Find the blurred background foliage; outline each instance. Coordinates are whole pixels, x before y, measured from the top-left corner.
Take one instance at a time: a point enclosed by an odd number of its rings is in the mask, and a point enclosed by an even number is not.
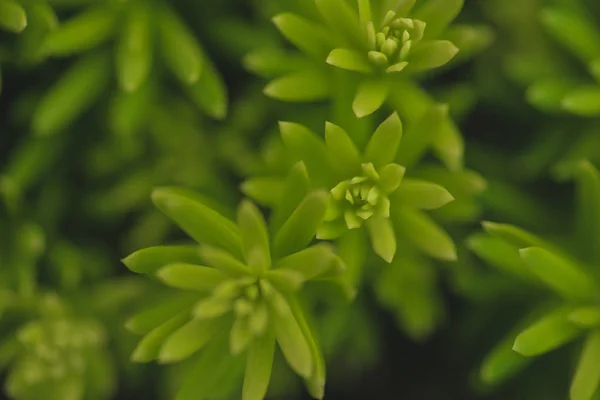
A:
[[[265,206],[246,183],[257,177],[281,178],[294,163],[281,140],[277,121],[297,122],[322,135],[325,120],[342,126],[361,149],[379,124],[394,110],[401,116],[405,133],[398,158],[410,178],[427,180],[446,188],[456,200],[427,214],[453,238],[457,261],[446,261],[410,242],[399,242],[395,260],[389,266],[358,242],[338,242],[359,291],[351,304],[314,286],[305,294],[328,367],[327,399],[566,399],[581,347],[581,340],[526,362],[512,354],[512,339],[557,300],[536,282],[524,282],[501,267],[515,258],[493,234],[481,233],[480,220],[516,225],[547,240],[588,265],[597,278],[597,259],[589,257],[584,244],[600,228],[598,188],[573,184],[584,159],[598,167],[600,152],[600,6],[596,0],[467,0],[453,24],[439,36],[457,43],[458,56],[445,66],[394,82],[386,103],[369,116],[357,120],[351,105],[359,83],[353,74],[307,57],[279,32],[272,17],[289,11],[314,21],[319,16],[312,0],[191,1],[175,0],[0,0],[0,356],[5,396],[17,399],[173,399],[189,366],[186,362],[169,366],[131,363],[130,356],[139,338],[124,328],[124,321],[146,307],[161,304],[164,287],[131,274],[118,261],[137,249],[186,239],[151,203],[150,194],[155,186],[174,185],[194,189],[209,198],[223,215],[231,216],[245,195]],[[287,370],[277,354],[269,393],[272,398],[307,398],[300,381]],[[402,154],[402,145],[429,132],[444,132],[434,138]],[[239,382],[223,382],[220,398],[236,398]],[[310,76],[287,87],[280,78],[308,71]],[[382,10],[397,2],[373,1]],[[495,353],[499,370],[490,372]]]

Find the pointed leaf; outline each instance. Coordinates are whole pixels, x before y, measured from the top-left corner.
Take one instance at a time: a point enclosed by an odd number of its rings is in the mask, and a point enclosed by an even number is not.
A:
[[[197,242],[223,247],[235,255],[241,255],[241,239],[238,227],[231,221],[212,209],[205,205],[204,198],[192,192],[183,190],[164,187],[155,189],[152,194],[154,205],[174,221]]]
[[[483,220],[482,225],[486,232],[495,237],[502,239],[511,244],[519,248],[529,247],[534,246],[538,247],[551,248],[552,246],[540,238],[518,227],[512,225],[506,224],[495,223]]]
[[[343,42],[348,45],[359,46],[364,46],[366,41],[362,34],[362,30],[357,28],[360,26],[358,14],[354,10],[345,0],[314,0],[318,10],[327,24],[330,32],[332,32]]]
[[[61,24],[58,29],[51,31],[46,35],[42,46],[45,53],[59,56],[63,56],[92,49],[110,38],[115,30],[115,13],[108,7],[91,8]]]
[[[480,374],[482,381],[489,385],[494,386],[506,381],[530,364],[532,360],[518,353],[513,350],[514,334],[511,334],[496,346],[486,357],[481,365]]]
[[[413,14],[413,18],[419,19],[427,23],[424,35],[425,38],[434,38],[441,34],[459,14],[464,4],[464,0],[432,0],[416,10]]]
[[[380,170],[380,179],[379,184],[384,191],[389,194],[396,191],[401,184],[404,177],[405,172],[405,168],[402,166],[394,163],[390,163]]]
[[[13,1],[9,0],[0,2],[0,27],[14,33],[19,33],[25,29],[27,25],[27,16],[25,10],[17,3]]]
[[[541,22],[548,32],[560,43],[569,50],[573,52],[585,62],[589,62],[600,55],[600,33],[589,19],[563,7],[549,7],[541,10]]]
[[[441,127],[433,141],[433,149],[436,156],[439,159],[452,171],[458,171],[462,168],[464,149],[464,141],[456,125],[447,117],[443,122]]]
[[[304,280],[309,281],[327,272],[332,268],[338,268],[339,264],[337,261],[337,257],[329,245],[321,243],[310,247],[278,260],[276,265],[278,269],[287,270],[291,270],[302,274]]]
[[[179,245],[177,246],[157,246],[139,250],[126,257],[121,261],[132,271],[138,273],[154,273],[160,268],[168,264],[175,263],[183,263],[196,264],[201,263],[200,252],[199,246],[191,245]]]
[[[594,328],[600,326],[600,307],[596,306],[582,306],[574,309],[569,315],[569,320],[574,323],[583,328]]]
[[[591,85],[576,88],[568,92],[562,100],[561,104],[563,109],[580,116],[595,116],[600,115],[600,85]]]
[[[254,339],[249,349],[242,392],[242,400],[263,400],[266,395],[268,385],[270,380],[275,350],[275,339],[273,333],[269,331],[265,334]]]
[[[329,200],[329,194],[324,191],[316,191],[308,194],[275,235],[274,240],[274,253],[280,256],[289,255],[305,248],[313,238],[326,213],[327,207]]]
[[[370,73],[373,68],[365,54],[355,50],[341,48],[337,48],[332,50],[327,57],[326,62],[331,65],[340,68],[351,71],[366,73]]]
[[[344,171],[353,172],[356,170],[361,163],[361,159],[360,154],[354,143],[345,130],[339,126],[329,122],[326,122],[325,129],[325,140],[328,150],[334,156],[335,160],[340,166],[340,170]]]
[[[248,265],[257,273],[266,271],[271,265],[269,240],[269,236],[264,218],[261,212],[250,202],[246,200],[239,205],[237,220],[239,228],[241,233],[242,243]]]
[[[251,272],[250,268],[238,259],[226,251],[214,246],[206,245],[202,245],[199,250],[199,254],[204,262],[211,267],[216,268],[231,276],[237,276],[250,274]]]
[[[403,235],[406,239],[411,242],[422,251],[431,256],[437,258],[447,261],[453,261],[457,259],[455,246],[450,236],[443,230],[427,215],[423,212],[405,207],[399,207],[391,213],[398,233]]]
[[[406,167],[410,167],[417,162],[439,134],[444,122],[448,117],[448,105],[444,104],[433,104],[423,115],[412,128],[406,131],[402,140],[402,144],[399,149],[397,158],[398,162]]]
[[[162,344],[169,335],[184,324],[189,317],[187,311],[176,316],[149,332],[137,345],[131,357],[132,361],[137,362],[149,362],[157,358]]]
[[[228,96],[226,87],[223,79],[210,60],[205,59],[203,68],[199,78],[196,82],[184,88],[192,100],[206,113],[213,118],[220,120],[224,119],[227,114],[228,106]]]
[[[378,216],[373,216],[366,221],[366,223],[373,248],[376,254],[389,263],[392,261],[396,252],[396,238],[393,226],[389,218]]]
[[[578,300],[589,300],[597,299],[600,294],[600,290],[595,283],[593,277],[590,276],[574,263],[540,247],[529,247],[519,251],[524,262],[531,271],[545,284],[551,289],[567,299]]]
[[[179,293],[175,296],[172,296],[165,299],[163,298],[160,302],[149,307],[143,311],[130,318],[125,325],[128,330],[140,334],[145,334],[169,320],[172,316],[180,313],[187,308],[191,307],[197,300],[197,293]]]
[[[600,329],[590,333],[587,338],[581,353],[579,361],[571,387],[570,392],[570,400],[592,400],[600,385],[600,355]]]
[[[383,104],[388,96],[389,90],[389,86],[384,80],[366,80],[360,84],[358,88],[352,104],[353,110],[356,116],[359,118],[369,115],[378,110]]]
[[[245,181],[241,184],[240,189],[243,193],[261,205],[269,207],[273,207],[277,205],[284,191],[285,184],[284,180],[278,177],[254,177]]]
[[[320,26],[300,16],[290,13],[283,13],[273,17],[273,22],[281,33],[293,44],[305,53],[321,61],[325,58],[330,49],[330,39],[327,35],[326,31]]]
[[[264,276],[276,289],[287,293],[297,291],[301,287],[305,280],[302,273],[291,269],[278,268],[278,269],[268,271]]]
[[[451,61],[455,57],[459,50],[453,43],[447,40],[433,40],[421,42],[411,50],[408,67],[412,71],[419,71],[441,67]]]
[[[444,187],[427,181],[407,178],[403,180],[399,188],[393,197],[407,206],[421,209],[430,210],[439,208],[454,200],[454,198]]]
[[[400,119],[395,112],[382,123],[378,127],[374,133],[366,147],[365,154],[364,153],[365,160],[372,162],[377,167],[383,166],[390,163],[395,159],[402,135],[403,128]]]
[[[264,92],[267,96],[278,100],[296,102],[294,101],[303,102],[307,101],[309,102],[323,100],[329,97],[331,93],[331,83],[327,76],[319,71],[311,70],[303,70],[301,71],[292,73],[273,80],[265,87]]]
[[[276,206],[273,211],[270,223],[270,232],[277,232],[294,211],[309,192],[310,188],[308,173],[305,164],[301,161],[294,166],[290,171],[285,181],[283,190]]]
[[[216,286],[227,279],[227,275],[219,270],[213,268],[190,264],[180,263],[173,263],[159,269],[156,273],[157,277],[166,284],[173,287],[190,290],[207,291],[213,290]]]
[[[222,321],[208,320],[191,320],[181,327],[169,335],[162,345],[158,358],[161,363],[171,363],[178,362],[187,358],[207,344],[223,326]]]
[[[512,349],[525,356],[534,356],[546,353],[567,343],[582,333],[582,329],[567,319],[571,309],[561,308],[549,313],[518,335]]]

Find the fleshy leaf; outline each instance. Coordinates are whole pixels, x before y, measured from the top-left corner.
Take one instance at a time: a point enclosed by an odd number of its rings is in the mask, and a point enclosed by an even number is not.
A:
[[[316,5],[323,18],[332,32],[337,35],[339,40],[343,41],[346,45],[361,46],[366,43],[362,34],[362,30],[358,29],[359,25],[359,18],[355,10],[345,0],[315,0]]]
[[[168,265],[159,269],[156,274],[164,283],[172,287],[190,290],[207,291],[213,290],[217,285],[223,282],[227,279],[227,275],[217,269],[191,264],[178,263]]]
[[[271,374],[275,349],[275,339],[273,333],[269,331],[262,336],[255,338],[251,344],[249,349],[242,392],[242,400],[263,400],[266,394]]]
[[[246,200],[241,203],[238,209],[238,215],[237,220],[241,235],[244,252],[249,266],[257,272],[262,272],[268,269],[271,264],[270,254],[269,237],[265,221],[260,211],[250,202]]]
[[[501,342],[487,355],[481,366],[480,373],[481,380],[488,385],[497,385],[507,380],[511,377],[515,375],[531,363],[532,359],[523,356],[513,350],[514,335],[510,335]]]
[[[281,259],[277,262],[277,267],[283,269],[295,271],[301,273],[306,281],[313,279],[327,272],[332,268],[339,267],[337,260],[337,256],[333,253],[333,249],[329,245],[321,243],[310,247],[288,256]]]
[[[200,245],[199,254],[204,262],[211,267],[219,269],[229,275],[235,276],[246,275],[250,273],[251,271],[249,267],[228,252],[216,247],[208,245]]]
[[[394,163],[390,163],[384,167],[380,170],[380,179],[379,184],[386,193],[391,193],[397,190],[400,186],[402,182],[406,169],[402,166]]]
[[[345,130],[339,126],[329,122],[326,122],[325,131],[325,140],[328,150],[334,156],[335,160],[340,166],[340,170],[351,172],[354,172],[361,162],[360,154],[354,143]]]
[[[282,13],[273,18],[274,23],[282,34],[292,43],[302,51],[316,58],[320,61],[326,56],[330,49],[329,43],[330,41],[326,33],[323,28],[300,16],[290,13]]]
[[[19,33],[25,29],[27,25],[27,16],[25,10],[17,3],[11,0],[0,2],[0,27],[7,30],[15,33]]]
[[[175,296],[161,300],[158,304],[154,304],[143,311],[128,319],[125,325],[128,330],[140,334],[144,334],[159,326],[173,316],[178,314],[187,308],[191,307],[197,300],[197,293],[182,293]]]
[[[270,223],[270,228],[271,232],[277,232],[280,228],[294,211],[309,192],[310,188],[308,173],[305,164],[301,161],[294,166],[290,171],[285,181],[283,190],[276,206],[273,211]]]
[[[459,50],[452,42],[445,40],[434,40],[420,43],[411,51],[410,60],[408,67],[411,71],[419,71],[441,67],[449,62],[455,57]]]
[[[583,60],[589,62],[600,55],[600,34],[594,25],[585,17],[563,7],[549,7],[541,11],[541,21],[543,25],[556,40]]]
[[[517,336],[512,349],[525,356],[534,356],[546,353],[565,344],[581,334],[582,332],[581,328],[569,321],[568,316],[571,310],[562,307],[547,314]]]
[[[295,102],[312,101],[316,101],[326,99],[331,93],[330,82],[325,75],[318,71],[310,70],[303,70],[301,71],[292,73],[272,80],[264,89],[265,95],[278,100]]]
[[[439,133],[443,126],[444,121],[448,118],[448,106],[445,104],[435,104],[430,107],[416,123],[416,124],[405,133],[402,140],[402,146],[399,147],[397,159],[404,166],[409,167],[418,161]]]
[[[161,347],[165,339],[173,332],[183,325],[188,318],[188,313],[186,312],[176,316],[149,332],[137,345],[131,357],[133,362],[149,362],[157,358]]]
[[[373,216],[366,221],[366,223],[373,248],[376,254],[389,263],[392,261],[396,252],[396,238],[391,219],[379,216]]]
[[[546,112],[558,111],[563,108],[562,103],[564,98],[573,87],[574,83],[564,79],[557,80],[553,79],[551,80],[541,80],[536,82],[527,89],[526,97],[530,104]]]
[[[535,246],[547,248],[552,247],[542,239],[520,228],[512,225],[506,224],[496,223],[488,221],[483,221],[482,226],[486,232],[493,236],[504,240],[511,244],[520,248]]]
[[[284,192],[285,183],[281,178],[265,177],[254,177],[245,181],[241,184],[240,189],[243,193],[258,203],[265,206],[271,207],[276,206]]]
[[[327,57],[326,62],[331,65],[340,68],[351,71],[369,73],[372,71],[372,67],[367,58],[363,54],[358,51],[344,48],[337,48],[332,50]]]
[[[200,247],[193,245],[180,245],[176,246],[159,246],[151,247],[139,250],[126,257],[121,261],[132,271],[138,273],[154,273],[160,268],[168,264],[175,263],[184,263],[197,264],[201,263],[200,252]]]
[[[402,183],[394,196],[405,205],[420,209],[430,210],[439,208],[454,200],[454,198],[444,187],[427,181],[407,178]]]
[[[579,361],[571,387],[570,392],[570,400],[592,400],[600,384],[600,354],[600,329],[589,333],[581,353]]]
[[[464,4],[464,0],[431,0],[421,7],[417,9],[412,17],[426,22],[427,26],[424,35],[425,38],[434,38],[443,32],[446,28],[459,14]]]
[[[384,80],[366,80],[360,84],[355,95],[352,106],[355,115],[359,118],[369,115],[378,110],[383,104],[387,98],[389,91],[389,86]]]
[[[402,123],[397,113],[393,113],[382,123],[378,127],[371,138],[366,147],[364,156],[365,160],[373,163],[376,167],[380,167],[390,163],[395,159],[402,135]]]
[[[180,361],[188,357],[205,346],[208,342],[222,326],[221,321],[211,320],[191,320],[168,336],[161,348],[158,358],[161,363],[172,363]]]
[[[274,253],[280,256],[289,255],[305,248],[313,238],[326,213],[327,207],[329,200],[329,194],[324,191],[316,191],[307,195],[304,199],[275,235],[273,245]]]
[[[223,247],[231,252],[235,255],[241,255],[241,239],[238,227],[231,221],[204,204],[202,197],[192,192],[166,187],[155,189],[152,194],[152,200],[157,207],[174,221],[197,242]]]
[[[600,115],[600,85],[589,86],[579,87],[567,93],[562,100],[561,104],[564,109],[572,113],[582,116],[595,116]]]
[[[198,80],[194,83],[184,88],[192,100],[205,112],[211,117],[219,120],[223,119],[227,115],[228,105],[228,100],[227,89],[221,76],[210,60],[206,59],[202,71]]]
[[[584,328],[594,328],[600,326],[600,307],[596,306],[582,306],[584,307],[575,308],[569,315],[569,320],[578,325]]]

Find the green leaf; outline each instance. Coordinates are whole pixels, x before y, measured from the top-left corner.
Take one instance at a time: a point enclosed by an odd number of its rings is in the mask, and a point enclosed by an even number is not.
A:
[[[157,208],[169,217],[197,242],[218,246],[226,249],[235,255],[241,256],[242,244],[239,229],[234,223],[206,205],[202,197],[192,192],[173,188],[164,187],[155,189],[152,194],[152,199]]]
[[[249,267],[228,252],[216,247],[208,245],[201,245],[200,248],[199,253],[204,263],[214,268],[220,269],[227,274],[233,276],[242,276],[252,273]]]
[[[285,182],[279,177],[254,177],[245,181],[240,185],[240,191],[260,204],[269,207],[273,207],[277,205],[284,192]]]
[[[464,4],[464,0],[431,0],[419,8],[414,12],[412,17],[424,21],[427,25],[424,34],[425,39],[434,38],[443,32],[459,14]]]
[[[587,117],[600,115],[600,85],[590,85],[576,88],[568,92],[562,100],[561,104],[562,108],[574,114]]]
[[[277,342],[285,358],[292,369],[303,378],[309,378],[313,370],[313,362],[310,349],[306,339],[294,315],[289,307],[288,303],[284,301],[285,310],[274,310],[273,323]]]
[[[455,61],[465,61],[473,58],[489,47],[495,41],[495,35],[493,30],[489,26],[483,25],[476,25],[454,24],[444,33],[443,38],[451,42],[460,50],[454,60]]]
[[[405,205],[420,209],[430,210],[439,208],[454,200],[454,197],[442,186],[423,180],[407,178],[403,180],[394,197],[400,201]]]
[[[191,320],[168,336],[161,347],[158,357],[160,363],[172,363],[181,361],[187,358],[205,346],[223,326],[222,321],[214,320]]]
[[[92,8],[72,18],[66,22],[61,24],[59,28],[48,33],[45,38],[42,47],[44,53],[60,56],[64,56],[88,50],[94,48],[110,38],[114,34],[115,28],[115,14],[113,10],[107,7]]]
[[[339,166],[340,171],[345,171],[352,172],[356,171],[361,162],[361,156],[356,146],[345,130],[339,126],[329,122],[326,122],[325,127],[325,142],[328,149]]]
[[[584,328],[594,328],[600,326],[600,307],[596,306],[584,306],[573,309],[573,310],[569,315],[569,320],[574,323]]]
[[[233,355],[239,354],[246,349],[251,342],[253,338],[252,332],[250,331],[247,318],[237,317],[234,322],[230,332],[230,350]]]
[[[448,105],[444,104],[438,104],[434,103],[424,112],[422,117],[409,129],[405,133],[402,140],[402,146],[399,147],[397,158],[398,162],[406,167],[409,167],[417,163],[418,161],[439,134],[444,124],[448,117]]]
[[[542,24],[546,29],[557,41],[584,61],[589,62],[600,55],[600,33],[589,19],[563,7],[549,7],[542,10],[540,15]]]
[[[204,63],[204,54],[194,35],[185,24],[169,6],[163,5],[156,13],[157,17],[159,38],[160,38],[160,48],[167,65],[178,79],[185,85],[192,85],[198,81],[203,71]]]
[[[37,135],[44,136],[56,134],[64,129],[92,105],[101,94],[108,84],[110,70],[108,57],[103,53],[88,56],[78,61],[48,90],[43,95],[33,115],[32,128]]]
[[[367,57],[361,52],[354,50],[342,48],[336,48],[331,51],[327,57],[326,62],[331,65],[340,68],[351,71],[369,73],[372,71],[372,67]]]
[[[574,263],[540,247],[530,247],[519,250],[522,259],[529,269],[545,284],[560,295],[567,299],[578,300],[594,300],[598,298],[600,290],[594,281],[593,277],[590,276]]]
[[[257,273],[263,272],[270,268],[271,262],[270,255],[269,236],[265,221],[261,212],[248,200],[244,200],[240,205],[238,209],[237,221],[241,233],[242,243],[248,265]]]
[[[511,244],[519,248],[530,247],[532,246],[548,248],[552,248],[552,245],[550,245],[542,239],[522,229],[512,225],[506,224],[495,223],[483,220],[482,225],[486,232],[495,237],[502,239]]]
[[[191,264],[177,263],[173,263],[159,269],[156,273],[157,277],[163,281],[167,285],[177,288],[189,290],[207,291],[211,291],[219,284],[227,280],[228,276],[218,269]]]
[[[135,92],[147,79],[150,73],[152,62],[151,12],[148,6],[143,2],[131,3],[124,26],[119,39],[116,56],[116,67],[117,79],[121,89],[127,92]]]
[[[571,310],[566,308],[559,308],[549,313],[518,335],[514,343],[513,350],[525,356],[534,356],[546,353],[565,344],[581,334],[582,332],[581,328],[569,321],[568,316]]]
[[[223,79],[210,60],[206,59],[199,79],[194,83],[184,88],[192,100],[206,113],[213,118],[220,120],[224,119],[227,114],[228,106],[228,96],[226,87]]]
[[[270,281],[269,282],[273,284],[274,287],[282,292],[295,292],[301,287],[305,280],[303,274],[300,272],[289,269],[279,268],[269,271],[263,276]]]
[[[437,157],[452,171],[458,171],[462,169],[464,149],[464,141],[456,125],[447,117],[443,122],[441,127],[436,136],[433,142],[433,150]]]
[[[432,257],[447,261],[453,261],[457,258],[455,246],[450,236],[443,230],[427,215],[421,211],[404,207],[398,207],[392,214],[397,232],[403,235],[406,239],[414,244],[419,249]]]
[[[295,165],[290,171],[285,181],[283,190],[276,206],[273,211],[270,223],[270,232],[277,232],[294,211],[309,192],[310,188],[308,173],[305,164],[301,161]]]
[[[327,148],[321,139],[312,131],[300,124],[288,122],[279,122],[281,136],[285,145],[295,157],[297,159],[303,161],[310,177],[315,183],[327,185],[331,177],[333,165],[331,158],[327,151]]]
[[[506,381],[530,364],[532,360],[518,353],[513,350],[513,344],[515,336],[511,334],[500,342],[486,357],[483,362],[480,369],[480,376],[483,382],[489,385],[494,386]]]
[[[382,80],[366,80],[360,84],[355,95],[352,105],[353,110],[356,116],[359,118],[369,115],[378,110],[383,104],[388,97],[389,89],[389,84]]]
[[[278,269],[286,270],[290,270],[301,273],[306,281],[311,280],[333,269],[343,270],[344,266],[338,262],[338,258],[333,251],[332,247],[326,244],[320,243],[283,258],[277,261],[276,265]]]
[[[397,113],[393,113],[382,123],[378,127],[369,141],[366,147],[364,155],[365,160],[373,163],[376,167],[380,167],[390,163],[395,159],[402,135],[402,123]]]
[[[242,400],[261,400],[265,397],[270,379],[275,349],[275,339],[272,332],[268,331],[267,333],[254,339],[250,346],[247,359],[243,386],[242,393]]]
[[[145,362],[149,362],[157,358],[162,344],[169,335],[184,324],[189,317],[187,311],[172,318],[166,322],[150,331],[137,345],[131,357],[132,361],[141,363]]]
[[[350,46],[362,46],[366,45],[366,40],[360,27],[359,18],[354,9],[344,0],[314,0],[319,11],[329,28],[331,33],[337,36],[339,40]]]
[[[330,49],[330,39],[327,35],[326,31],[320,26],[300,16],[290,13],[283,13],[273,17],[273,22],[281,33],[293,44],[303,52],[321,61],[325,58]]]
[[[590,73],[599,84],[600,82],[600,58],[597,58],[590,63],[589,68]]]
[[[600,173],[589,161],[585,160],[578,163],[575,172],[575,177],[577,185],[577,218],[579,239],[584,255],[590,257],[592,262],[600,262]]]
[[[175,263],[183,263],[196,264],[201,263],[200,251],[200,247],[195,245],[178,245],[176,246],[159,246],[151,247],[139,250],[133,253],[122,260],[126,267],[132,271],[138,273],[154,273],[160,268],[168,264]]]
[[[441,67],[451,61],[455,57],[459,50],[453,43],[447,40],[433,40],[421,42],[411,50],[408,68],[412,71],[419,71]]]
[[[581,353],[578,365],[572,383],[570,390],[570,400],[592,400],[597,391],[600,384],[600,368],[597,367],[600,365],[600,329],[590,333],[587,338]]]
[[[161,298],[157,304],[153,304],[143,311],[128,319],[125,325],[128,330],[140,334],[144,334],[148,332],[169,320],[172,316],[180,313],[187,308],[191,307],[197,300],[198,295],[195,293],[178,293],[177,295],[166,298]]]
[[[555,112],[561,110],[563,107],[563,101],[568,92],[572,90],[574,83],[568,80],[560,79],[561,80],[552,79],[548,80],[542,80],[535,82],[527,89],[526,96],[529,103],[543,111],[550,112]]]
[[[305,248],[313,238],[326,213],[329,200],[329,193],[319,190],[308,194],[275,235],[273,245],[274,253],[280,256],[284,256],[289,255]]]
[[[278,100],[294,102],[309,102],[323,100],[329,97],[331,93],[331,83],[327,76],[316,70],[304,70],[292,73],[275,79],[268,83],[264,90],[264,94],[270,97]]]
[[[0,27],[7,30],[11,32],[18,33],[22,32],[27,26],[27,16],[25,10],[17,3],[13,1],[8,0],[4,0],[0,2]]]
[[[366,221],[366,225],[368,230],[373,249],[377,255],[389,263],[392,261],[396,252],[396,238],[393,226],[389,218],[378,216],[373,216]]]
[[[384,191],[389,194],[396,191],[401,184],[405,174],[405,169],[403,166],[393,163],[388,164],[379,171],[380,179],[379,184]]]

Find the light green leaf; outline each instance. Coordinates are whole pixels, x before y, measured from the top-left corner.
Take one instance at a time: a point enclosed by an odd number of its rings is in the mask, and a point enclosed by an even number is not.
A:
[[[228,252],[216,247],[208,245],[200,245],[199,254],[204,262],[211,267],[219,269],[229,275],[235,276],[246,275],[252,273],[249,267]]]
[[[401,184],[405,174],[406,169],[402,166],[394,163],[389,163],[379,171],[380,179],[379,184],[386,193],[391,193],[396,191]]]
[[[154,205],[174,221],[197,242],[218,246],[226,249],[236,256],[241,254],[242,247],[239,229],[234,223],[206,205],[202,197],[190,191],[165,187],[155,189],[152,194]]]
[[[297,291],[301,287],[305,280],[304,276],[301,272],[289,269],[280,268],[268,271],[264,276],[267,279],[272,283],[274,287],[282,292],[288,292],[286,293]]]
[[[206,113],[213,118],[220,120],[224,119],[227,114],[228,106],[228,100],[227,89],[221,76],[211,61],[205,58],[203,67],[199,78],[196,82],[184,88],[192,100]]]
[[[267,230],[266,223],[261,212],[248,200],[244,200],[238,208],[237,221],[241,233],[242,243],[248,265],[257,273],[263,272],[270,268],[271,262],[270,254],[269,235]]]
[[[458,171],[462,169],[463,165],[464,143],[462,136],[454,123],[447,117],[443,122],[441,127],[433,141],[433,150],[437,157],[452,171]]]
[[[320,26],[300,16],[290,13],[283,13],[273,17],[273,22],[281,33],[293,44],[305,53],[321,61],[325,58],[331,47],[329,38],[326,31]]]
[[[150,331],[137,345],[131,357],[132,361],[137,362],[149,362],[157,358],[162,344],[169,335],[183,325],[189,317],[187,311],[172,318],[166,322]]]
[[[424,112],[422,117],[409,129],[405,133],[402,140],[402,144],[399,148],[397,158],[398,162],[406,167],[409,167],[417,163],[436,137],[440,135],[439,133],[448,117],[448,105],[434,103]]]
[[[582,306],[574,309],[569,315],[569,320],[574,323],[584,328],[594,328],[600,326],[600,307],[596,306]]]
[[[204,63],[204,54],[194,35],[180,18],[170,7],[165,4],[156,12],[160,42],[160,48],[165,61],[167,65],[178,79],[185,85],[192,85],[198,81],[203,71]]]
[[[382,123],[378,127],[371,138],[366,147],[364,157],[366,161],[370,161],[377,167],[383,166],[393,161],[396,155],[402,135],[402,123],[397,113],[393,113]]]
[[[592,400],[599,387],[600,381],[600,350],[600,329],[590,333],[587,338],[581,353],[578,365],[572,383],[570,390],[570,400]]]
[[[496,223],[488,221],[483,221],[482,226],[486,232],[495,237],[502,239],[511,244],[519,248],[529,247],[534,246],[548,248],[553,247],[540,238],[518,227],[507,224]]]
[[[329,151],[333,156],[341,171],[355,172],[361,163],[361,159],[360,154],[354,143],[345,130],[339,126],[329,122],[326,122],[325,127],[325,142]]]
[[[329,193],[319,190],[308,194],[275,235],[273,245],[274,253],[280,256],[284,256],[289,255],[305,248],[313,238],[319,226],[323,220],[329,200]]]
[[[441,228],[427,215],[421,211],[404,207],[398,207],[392,214],[397,232],[411,242],[422,251],[431,256],[446,261],[453,261],[457,259],[455,246],[450,236]]]
[[[400,201],[405,205],[420,209],[430,210],[439,208],[454,200],[454,198],[443,186],[426,181],[417,179],[405,178],[393,197]]]
[[[197,264],[201,263],[200,251],[200,247],[195,245],[179,245],[175,246],[159,246],[151,247],[139,250],[126,257],[121,261],[132,271],[138,273],[154,273],[160,268],[168,264],[175,263],[182,263]]]
[[[546,353],[567,343],[582,333],[582,330],[575,324],[569,321],[568,316],[571,310],[566,308],[559,308],[547,314],[517,336],[512,349],[525,356],[534,356]]]
[[[388,83],[382,80],[366,80],[360,84],[355,95],[352,106],[355,115],[359,118],[369,115],[378,110],[383,104],[388,97],[389,89]]]
[[[442,37],[451,42],[460,50],[454,60],[455,62],[468,60],[476,56],[490,46],[493,42],[495,38],[494,31],[489,26],[483,25],[476,25],[454,24],[446,30]]]
[[[600,115],[600,85],[591,85],[587,86],[578,87],[568,92],[562,100],[561,104],[563,109],[580,116],[595,116]]]
[[[169,320],[172,316],[180,313],[187,308],[191,307],[197,300],[198,295],[195,293],[179,293],[175,296],[171,296],[166,298],[161,298],[160,301],[152,305],[143,311],[128,319],[125,325],[129,331],[140,334],[145,334]]]
[[[526,96],[529,103],[543,111],[550,112],[555,112],[561,110],[563,107],[563,101],[568,92],[572,90],[574,83],[568,80],[562,79],[558,80],[553,79],[549,80],[542,80],[535,82],[527,89]]]
[[[223,326],[222,321],[212,320],[191,320],[168,336],[161,347],[158,358],[160,363],[171,363],[178,362],[187,358],[206,345]]]
[[[336,48],[329,53],[326,60],[327,63],[333,66],[347,70],[366,73],[370,73],[372,71],[372,67],[367,57],[363,54],[355,50],[340,48]]]
[[[294,211],[309,192],[310,188],[308,173],[305,164],[301,161],[295,165],[290,171],[285,181],[283,190],[276,206],[273,211],[270,223],[270,232],[277,232]]]
[[[242,400],[263,400],[266,395],[267,390],[270,379],[275,349],[275,339],[272,332],[268,331],[267,333],[254,339],[250,346],[247,359],[243,386],[242,393]]]
[[[106,54],[101,53],[88,56],[78,61],[43,95],[33,115],[32,128],[37,135],[44,136],[56,134],[67,127],[96,101],[108,84],[110,69],[109,59]]]
[[[387,262],[390,263],[393,259],[396,252],[396,238],[393,226],[389,218],[378,216],[373,216],[366,221],[366,224],[374,252]]]
[[[590,73],[599,84],[600,82],[600,58],[596,59],[590,63],[589,68]]]
[[[431,0],[415,11],[412,17],[423,21],[427,23],[424,35],[425,38],[434,38],[441,34],[459,14],[464,4],[464,0]]]
[[[274,99],[293,102],[297,101],[302,102],[308,101],[309,102],[323,100],[329,97],[331,93],[331,81],[324,74],[319,71],[311,70],[303,70],[301,71],[292,73],[275,79],[268,83],[264,90],[264,94]]]
[[[567,299],[578,300],[596,300],[600,294],[600,290],[594,281],[593,277],[590,276],[574,263],[540,247],[530,247],[519,250],[522,259],[529,269],[545,284],[560,295]]]
[[[120,136],[130,138],[144,129],[148,123],[148,118],[151,111],[151,105],[155,102],[156,90],[154,82],[147,81],[132,93],[121,91],[114,94],[109,107],[108,121],[110,130]]]
[[[284,193],[285,183],[283,179],[276,177],[254,177],[245,181],[241,184],[240,189],[243,193],[257,202],[262,205],[270,207],[276,206]]]
[[[309,281],[327,272],[333,268],[337,269],[339,273],[343,270],[344,264],[340,265],[334,252],[331,246],[323,243],[320,243],[278,260],[276,265],[278,269],[287,270],[291,270],[302,274],[304,280]]]
[[[408,67],[409,70],[414,71],[419,71],[441,67],[449,62],[455,57],[459,50],[453,43],[447,40],[434,40],[421,42],[411,50]]]
[[[58,29],[52,31],[47,34],[42,45],[44,53],[60,56],[64,56],[88,50],[94,48],[110,38],[115,33],[115,14],[113,10],[107,7],[95,7],[83,12],[60,25]]]
[[[358,46],[362,47],[366,44],[366,40],[360,27],[359,17],[355,10],[351,7],[347,1],[343,0],[314,0],[318,10],[327,24],[330,32],[337,36],[337,38],[347,45],[354,46]]]
[[[563,7],[549,7],[542,10],[540,15],[542,24],[546,29],[557,41],[584,61],[589,62],[600,55],[600,33],[589,19],[570,10]]]
[[[331,240],[339,238],[348,232],[348,228],[343,218],[339,218],[332,221],[324,221],[319,227],[316,233],[316,238],[320,240]]]
[[[13,1],[10,0],[6,1],[0,1],[0,27],[7,30],[15,33],[19,33],[25,29],[27,25],[27,16],[25,10],[17,3]]]
[[[510,335],[503,340],[487,355],[482,364],[480,370],[480,376],[483,382],[489,385],[494,386],[506,381],[530,364],[532,360],[518,353],[513,350],[514,335]]]
[[[147,79],[150,73],[152,62],[151,11],[144,1],[131,4],[123,29],[120,36],[116,57],[116,67],[117,79],[121,89],[127,92],[135,92]]]
[[[173,263],[159,269],[156,273],[157,277],[166,284],[173,287],[182,289],[204,291],[211,291],[219,284],[227,280],[228,276],[218,269],[191,264],[177,263]]]

